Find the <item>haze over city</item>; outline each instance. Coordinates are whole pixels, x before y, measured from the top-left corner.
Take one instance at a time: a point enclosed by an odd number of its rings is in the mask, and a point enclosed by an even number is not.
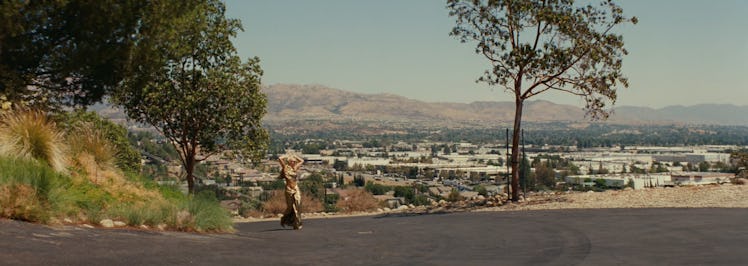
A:
[[[474,43],[463,44],[448,34],[454,24],[454,17],[449,17],[443,1],[230,1],[226,3],[228,17],[241,19],[245,30],[233,41],[242,57],[259,56],[264,70],[263,83],[267,85],[280,83],[317,84],[360,93],[390,93],[424,101],[436,102],[511,101],[513,97],[500,89],[473,82],[489,66],[487,60],[473,52]],[[747,105],[748,85],[743,79],[748,70],[748,35],[742,33],[748,26],[748,20],[744,15],[748,9],[747,1],[625,1],[620,3],[626,16],[635,16],[640,20],[637,25],[626,24],[616,29],[623,37],[629,55],[624,57],[624,73],[630,80],[630,88],[620,88],[616,106],[643,106],[657,108],[673,105],[693,105],[707,103]],[[566,104],[582,105],[581,101],[574,97],[558,93],[548,93],[536,98]]]

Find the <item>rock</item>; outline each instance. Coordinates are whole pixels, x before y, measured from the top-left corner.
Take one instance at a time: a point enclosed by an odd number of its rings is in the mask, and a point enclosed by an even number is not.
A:
[[[101,220],[99,224],[104,227],[106,228],[110,228],[114,227],[114,222],[110,219],[103,219],[105,220]]]
[[[276,217],[281,218],[283,215],[284,214],[277,214]]]
[[[66,223],[73,223],[73,221],[69,218],[65,218],[62,220]]]
[[[379,209],[378,207],[377,212],[382,213],[380,212],[384,212],[384,209],[380,208]]]
[[[402,205],[400,206],[395,210],[407,210],[409,207],[406,205]]]
[[[114,221],[113,224],[114,226],[119,227],[123,227],[127,225],[125,222],[119,221]]]
[[[624,187],[624,191],[629,191],[634,190],[630,187],[626,187],[625,189]]]
[[[482,195],[478,195],[480,196],[477,196],[477,199],[482,201],[483,200],[487,199]]]
[[[595,191],[589,190],[591,191],[587,191],[587,193],[595,193]]]
[[[80,226],[91,229],[95,227],[93,226],[88,224],[84,224]]]
[[[159,224],[156,226],[158,230],[162,230],[162,231],[166,229],[167,225],[162,223],[163,224]]]
[[[439,203],[440,204],[444,204],[448,203],[444,200],[439,200],[438,204]]]
[[[489,200],[489,201],[486,202],[486,205],[489,206],[493,206],[494,204],[494,202]]]
[[[409,209],[410,207],[411,209],[416,207],[412,204],[409,204],[407,205]]]
[[[150,230],[149,226],[145,225],[140,225],[139,227],[142,229],[148,230],[149,228]]]
[[[392,210],[390,208],[386,207],[384,209],[385,212],[389,212]]]

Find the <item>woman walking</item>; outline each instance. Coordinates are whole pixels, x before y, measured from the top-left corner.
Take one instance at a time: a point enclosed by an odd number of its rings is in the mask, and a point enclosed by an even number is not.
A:
[[[303,159],[295,155],[288,155],[279,157],[279,162],[281,166],[281,172],[279,178],[284,179],[285,181],[285,195],[287,207],[281,219],[281,224],[284,228],[286,225],[291,226],[296,230],[302,229],[302,224],[300,214],[301,194],[297,182],[298,171],[303,163]]]

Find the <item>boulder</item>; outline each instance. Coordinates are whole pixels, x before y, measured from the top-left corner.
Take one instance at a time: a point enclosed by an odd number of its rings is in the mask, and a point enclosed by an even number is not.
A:
[[[110,219],[102,219],[99,224],[104,227],[107,228],[111,228],[115,226],[113,221]]]
[[[115,221],[114,220],[113,225],[117,227],[122,227],[126,226],[126,223],[121,221]]]

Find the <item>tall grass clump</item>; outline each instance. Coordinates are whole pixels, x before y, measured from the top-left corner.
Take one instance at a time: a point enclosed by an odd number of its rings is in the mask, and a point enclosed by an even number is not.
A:
[[[67,140],[70,147],[70,154],[75,159],[79,160],[78,156],[91,156],[93,161],[99,168],[108,169],[116,168],[115,167],[117,152],[109,140],[106,139],[100,131],[95,129],[93,125],[89,123],[79,123],[68,135]]]
[[[195,229],[199,231],[231,231],[233,223],[227,210],[223,209],[216,198],[215,194],[211,191],[203,191],[193,196],[189,196],[186,202],[187,206],[186,210],[189,212],[193,219]]]
[[[36,160],[46,163],[58,172],[64,172],[66,168],[65,146],[63,140],[63,136],[57,129],[54,122],[50,121],[45,113],[40,111],[18,110],[5,112],[0,117],[0,155],[17,157]]]
[[[50,214],[46,211],[47,209],[50,196],[55,188],[61,181],[61,175],[46,165],[37,161],[0,156],[0,217],[31,221],[45,222],[50,218]]]

